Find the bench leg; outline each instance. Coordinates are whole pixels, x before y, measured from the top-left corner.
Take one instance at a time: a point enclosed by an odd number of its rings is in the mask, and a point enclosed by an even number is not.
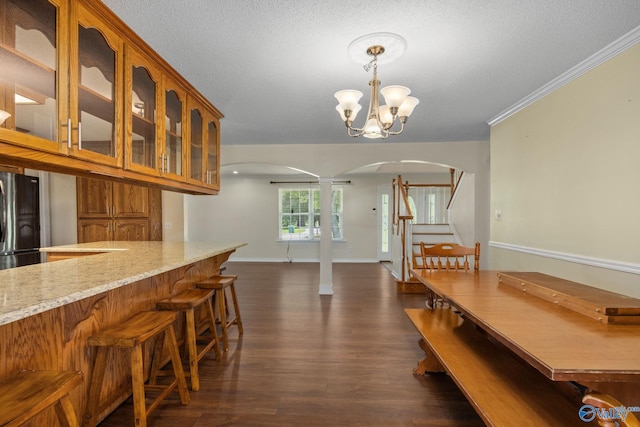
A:
[[[59,399],[55,406],[55,409],[61,426],[68,427],[77,427],[79,426],[78,422],[72,402],[67,394]]]
[[[425,355],[424,359],[418,362],[418,366],[413,370],[414,375],[424,375],[428,373],[440,373],[445,372],[444,368],[431,351],[428,346],[424,339],[420,339],[419,344],[420,348],[424,351]]]

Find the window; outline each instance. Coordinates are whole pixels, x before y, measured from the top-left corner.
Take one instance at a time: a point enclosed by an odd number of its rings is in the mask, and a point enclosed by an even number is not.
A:
[[[448,218],[447,205],[451,196],[451,191],[449,186],[409,188],[409,202],[414,216],[413,223],[424,224],[444,224],[448,223]]]
[[[279,239],[284,240],[308,240],[319,239],[320,235],[320,190],[311,188],[304,189],[298,188],[281,188],[279,192]],[[331,198],[331,221],[332,239],[343,239],[343,193],[342,188],[333,187]]]

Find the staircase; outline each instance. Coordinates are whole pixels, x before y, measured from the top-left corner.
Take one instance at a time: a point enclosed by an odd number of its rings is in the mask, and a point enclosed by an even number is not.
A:
[[[424,286],[411,276],[410,270],[414,268],[421,268],[420,241],[432,245],[440,243],[459,243],[451,226],[447,223],[430,224],[424,223],[413,223],[416,219],[424,217],[420,212],[413,212],[410,205],[408,193],[410,188],[427,187],[442,187],[442,184],[410,184],[402,181],[402,177],[398,176],[393,182],[393,219],[394,233],[397,237],[400,250],[393,259],[393,272],[396,277],[397,289],[398,293],[424,293]],[[451,169],[451,190],[448,209],[463,172]],[[449,219],[447,214],[444,219]]]
[[[455,238],[454,234],[449,224],[413,224],[411,237],[412,245],[412,268],[422,268],[422,261],[420,255],[420,242],[423,242],[427,245],[432,245],[440,243],[458,243]]]

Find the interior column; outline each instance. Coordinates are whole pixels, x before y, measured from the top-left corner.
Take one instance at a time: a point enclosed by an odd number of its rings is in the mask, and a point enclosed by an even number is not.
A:
[[[331,218],[331,206],[332,178],[323,177],[319,177],[320,191],[320,203],[321,207],[320,218],[320,274],[319,295],[333,295],[332,268],[332,241]]]

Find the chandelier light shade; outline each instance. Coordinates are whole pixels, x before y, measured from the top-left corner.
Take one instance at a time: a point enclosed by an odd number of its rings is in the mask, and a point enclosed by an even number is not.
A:
[[[386,86],[379,90],[380,82],[377,76],[377,69],[378,63],[388,63],[400,56],[404,51],[406,43],[402,37],[391,33],[376,33],[358,38],[350,44],[349,50],[354,60],[359,62],[368,59],[364,65],[364,69],[368,72],[373,67],[373,77],[369,83],[370,89],[370,101],[366,119],[362,128],[357,128],[352,125],[358,113],[362,108],[359,102],[363,95],[361,91],[348,89],[339,91],[334,94],[339,103],[336,108],[347,129],[347,134],[352,137],[381,138],[385,139],[392,135],[397,135],[403,132],[406,122],[419,102],[417,98],[409,96],[411,92],[409,88],[397,85]],[[379,92],[384,99],[385,105],[379,106]],[[391,130],[398,121],[400,126],[395,126],[395,130]],[[365,56],[361,55],[364,49]],[[382,57],[383,53],[387,57]]]
[[[11,116],[11,114],[6,111],[2,110],[0,110],[0,125],[2,125],[5,121],[5,120]]]

